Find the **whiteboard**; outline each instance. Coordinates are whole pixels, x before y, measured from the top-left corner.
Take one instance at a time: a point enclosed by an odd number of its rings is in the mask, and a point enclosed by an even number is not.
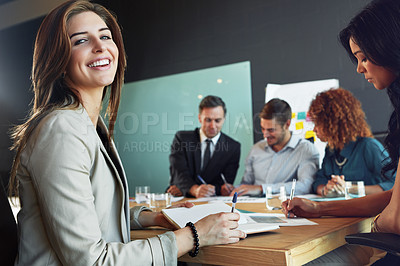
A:
[[[317,93],[333,88],[339,88],[339,79],[325,79],[327,80],[322,80],[302,82],[286,84],[282,85],[278,84],[266,84],[265,102],[267,102],[273,98],[279,98],[286,101],[291,106],[292,112],[292,120],[289,129],[293,134],[300,135],[304,137],[314,137],[314,142],[320,154],[320,166],[324,156],[326,143],[318,139],[313,131],[314,125],[309,116],[308,113],[309,106],[311,102],[315,97]]]

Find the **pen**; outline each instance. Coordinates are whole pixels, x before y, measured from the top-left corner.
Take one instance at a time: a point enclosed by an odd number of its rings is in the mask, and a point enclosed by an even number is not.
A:
[[[292,184],[290,196],[290,200],[292,200],[294,196],[296,184],[296,179],[293,179]]]
[[[234,212],[235,208],[235,205],[237,201],[237,192],[235,192],[232,200],[232,207],[231,212]]]
[[[222,172],[220,175],[223,181],[226,186],[227,190],[228,188],[229,193],[231,193],[231,191],[229,187],[226,179],[224,175],[223,174]]]
[[[200,175],[197,175],[198,179],[200,180],[202,184],[207,184]]]
[[[224,183],[227,184],[227,182],[222,172],[220,175]]]
[[[292,200],[294,196],[296,183],[296,179],[293,179],[292,184],[290,195],[289,199],[290,201]],[[289,211],[288,215],[290,213]],[[289,202],[288,205],[289,207]]]

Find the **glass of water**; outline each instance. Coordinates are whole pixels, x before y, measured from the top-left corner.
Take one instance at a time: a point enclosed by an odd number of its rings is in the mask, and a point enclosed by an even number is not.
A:
[[[150,186],[136,186],[135,189],[135,199],[137,203],[144,203],[149,204],[150,198],[149,196],[150,192]]]
[[[355,181],[357,182],[346,181],[345,193],[345,197],[346,199],[362,197],[366,195],[365,192],[365,188],[364,181]]]
[[[155,211],[160,211],[170,206],[171,206],[172,197],[170,193],[151,193],[150,196],[150,208]]]
[[[271,187],[267,187],[266,190],[266,208],[269,210],[278,210],[282,209],[281,205],[283,204],[281,203],[287,199],[285,187],[283,186],[281,187],[280,188],[280,194],[278,195],[273,195],[272,193],[272,189]]]

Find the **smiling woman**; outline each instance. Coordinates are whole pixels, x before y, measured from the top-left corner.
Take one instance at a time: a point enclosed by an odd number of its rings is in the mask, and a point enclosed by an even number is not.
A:
[[[71,56],[65,72],[65,82],[79,93],[80,100],[85,107],[94,125],[97,124],[98,115],[101,109],[101,102],[103,95],[103,88],[113,82],[118,64],[118,48],[112,38],[112,33],[105,23],[96,13],[90,12],[84,12],[74,16],[67,24],[67,33],[70,37],[71,45]],[[93,103],[98,103],[93,106]]]
[[[152,212],[144,207],[129,208],[127,181],[123,167],[112,139],[114,126],[118,110],[126,63],[121,32],[115,18],[102,6],[86,1],[68,1],[56,8],[46,16],[37,34],[33,58],[32,79],[35,96],[33,109],[26,122],[14,128],[14,147],[16,154],[11,175],[11,191],[19,195],[22,208],[18,214],[19,238],[19,252],[15,265],[175,265],[178,257],[193,249],[193,243],[198,243],[202,246],[236,242],[246,234],[237,230],[239,215],[235,213],[210,215],[188,228],[168,232],[149,239],[130,241],[130,229],[156,225],[168,228],[173,227],[160,212]],[[99,114],[106,91],[110,92],[108,107],[109,124],[107,128]],[[179,205],[190,207],[189,202]]]

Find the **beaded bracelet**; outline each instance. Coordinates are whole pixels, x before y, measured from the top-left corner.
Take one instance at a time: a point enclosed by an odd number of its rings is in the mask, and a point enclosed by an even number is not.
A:
[[[197,231],[194,224],[191,222],[189,222],[185,225],[188,226],[189,226],[192,232],[194,239],[194,249],[193,251],[189,251],[189,255],[192,257],[196,257],[198,255],[199,251],[199,240],[198,236]]]

